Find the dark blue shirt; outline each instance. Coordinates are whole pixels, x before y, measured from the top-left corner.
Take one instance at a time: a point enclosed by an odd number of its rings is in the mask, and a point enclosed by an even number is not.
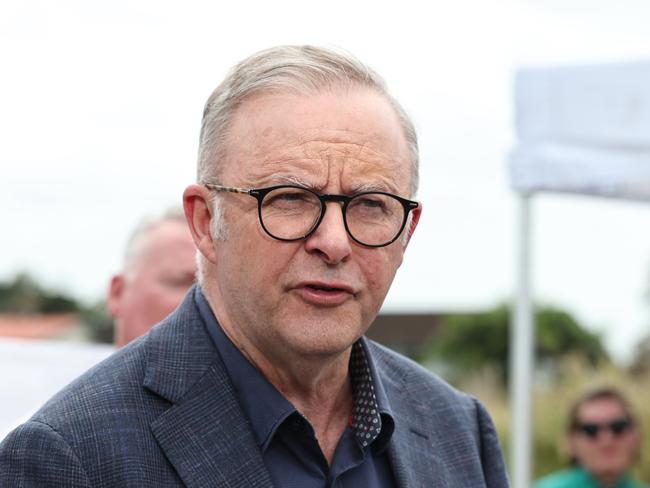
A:
[[[239,350],[230,340],[222,330],[200,288],[195,293],[197,306],[231,379],[243,410],[249,419],[261,450],[264,462],[275,485],[280,488],[358,488],[362,487],[393,488],[395,484],[387,453],[387,448],[394,429],[394,419],[380,380],[377,376],[370,357],[361,339],[353,345],[349,368],[354,400],[352,417],[337,446],[330,466],[322,452],[310,423],[261,373]]]

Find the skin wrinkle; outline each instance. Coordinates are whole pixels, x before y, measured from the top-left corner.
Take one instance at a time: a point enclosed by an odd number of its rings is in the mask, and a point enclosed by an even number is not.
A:
[[[296,130],[295,126],[288,121],[284,124],[261,128],[254,140],[252,134],[242,140],[241,135],[230,144],[245,144],[250,148],[258,148],[251,155],[259,164],[259,168],[252,174],[257,183],[269,174],[269,165],[273,166],[272,173],[281,173],[282,167],[275,166],[295,162],[304,167],[311,180],[320,163],[324,161],[330,162],[342,158],[344,162],[364,162],[367,167],[382,167],[388,169],[391,177],[385,177],[383,183],[387,187],[381,190],[410,197],[410,191],[399,193],[397,189],[404,186],[404,181],[393,181],[395,175],[402,175],[401,169],[405,165],[410,166],[408,146],[403,138],[395,138],[392,145],[381,152],[377,149],[371,149],[370,141],[381,136],[377,127],[369,127],[366,121],[352,110],[347,110],[351,120],[342,130],[326,127],[324,122],[318,127]],[[251,104],[267,95],[280,99],[294,99],[294,94],[266,94],[251,95],[242,105]],[[253,127],[263,123],[263,116],[257,115],[246,120]],[[326,185],[320,181],[327,181],[328,173],[317,180],[319,184],[314,185],[314,189],[320,190]],[[365,181],[376,175],[362,172],[360,179]],[[226,166],[232,164],[238,165],[245,162],[235,159],[226,162]],[[389,153],[406,155],[396,162]],[[354,130],[355,124],[367,130]],[[228,154],[238,154],[239,151],[228,150]],[[232,131],[235,116],[229,125]],[[296,112],[304,115],[307,109]],[[379,127],[385,130],[385,123]],[[309,167],[309,161],[316,163]],[[409,181],[413,176],[408,172]],[[342,169],[350,165],[342,164]],[[372,95],[379,96],[370,90]],[[357,91],[343,94],[353,94]],[[331,171],[328,163],[327,170]],[[396,115],[392,114],[396,122]],[[407,187],[410,188],[410,180]]]
[[[282,157],[264,161],[252,172],[249,185],[270,186],[284,182],[300,184],[318,192],[322,192],[333,174],[338,174],[341,181],[359,180],[348,185],[341,193],[346,194],[353,194],[371,190],[384,191],[400,195],[399,187],[406,183],[397,181],[383,171],[376,171],[376,167],[389,168],[394,176],[401,165],[385,159],[381,162],[346,156],[337,157],[333,155],[331,148],[323,147],[319,158]],[[367,183],[367,179],[376,180],[371,183]]]

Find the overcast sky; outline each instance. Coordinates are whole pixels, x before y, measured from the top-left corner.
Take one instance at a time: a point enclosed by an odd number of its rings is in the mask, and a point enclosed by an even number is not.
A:
[[[46,284],[92,301],[103,296],[110,274],[118,270],[126,237],[138,220],[179,202],[183,188],[193,181],[200,117],[205,99],[232,64],[255,51],[275,44],[304,43],[344,47],[377,70],[414,119],[421,142],[421,186],[418,196],[425,206],[422,220],[385,305],[385,310],[476,310],[509,298],[513,294],[516,200],[509,187],[506,158],[514,143],[512,92],[513,74],[521,66],[650,59],[650,3],[645,0],[589,1],[365,1],[186,2],[117,0],[110,2],[24,0],[0,4],[0,278],[7,279],[24,269]],[[650,205],[574,196],[541,195],[533,201],[534,285],[538,300],[568,308],[591,329],[603,332],[610,350],[619,358],[626,358],[635,341],[650,331],[650,312],[643,295],[650,281]]]

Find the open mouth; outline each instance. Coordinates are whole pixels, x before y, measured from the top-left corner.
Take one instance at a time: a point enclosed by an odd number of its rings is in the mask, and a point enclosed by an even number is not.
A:
[[[342,292],[347,291],[340,288],[330,287],[318,285],[313,285],[311,284],[306,287],[314,290],[330,292]]]
[[[312,283],[304,283],[296,289],[302,298],[308,302],[318,306],[336,306],[344,303],[351,298],[354,294],[352,289],[346,286],[332,286],[322,283]]]

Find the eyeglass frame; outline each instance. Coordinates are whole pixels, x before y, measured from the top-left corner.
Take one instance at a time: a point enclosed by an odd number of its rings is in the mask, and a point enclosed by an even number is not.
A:
[[[261,188],[249,189],[225,186],[215,183],[203,183],[203,186],[213,191],[221,191],[240,194],[245,194],[255,198],[258,204],[258,218],[261,225],[266,234],[279,241],[290,242],[306,239],[316,231],[322,222],[327,208],[326,203],[331,202],[344,203],[341,207],[344,225],[347,235],[355,242],[365,247],[376,248],[386,247],[396,241],[404,231],[410,212],[420,206],[419,202],[407,199],[391,193],[380,191],[366,191],[351,196],[339,194],[326,194],[322,195],[308,188],[297,185],[285,184]],[[319,217],[306,234],[296,238],[281,238],[272,234],[265,225],[262,216],[262,203],[267,194],[281,188],[293,188],[309,192],[318,198],[321,209]],[[400,203],[404,211],[404,216],[400,229],[390,241],[380,244],[367,244],[359,240],[351,233],[347,221],[347,208],[351,200],[367,194],[378,194],[392,197]]]

